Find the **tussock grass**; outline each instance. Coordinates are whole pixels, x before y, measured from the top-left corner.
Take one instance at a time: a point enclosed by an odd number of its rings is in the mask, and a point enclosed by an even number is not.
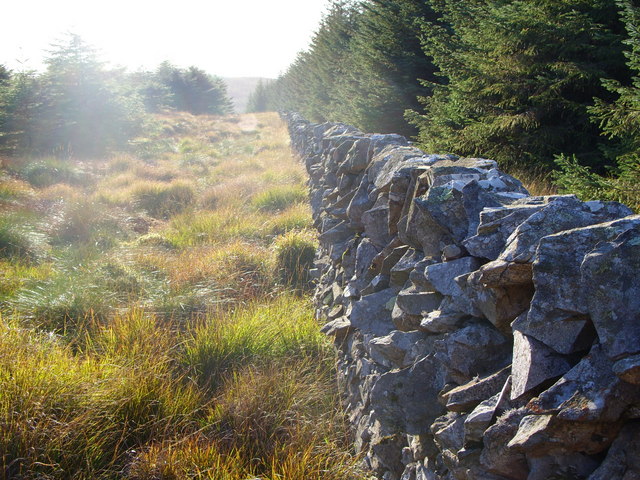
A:
[[[144,210],[152,216],[159,218],[168,218],[183,211],[193,202],[195,194],[194,188],[190,184],[182,182],[176,182],[168,184],[157,182],[138,183],[133,190],[132,194],[134,205]]]
[[[325,340],[321,335],[315,322],[310,304],[292,295],[283,295],[268,303],[257,302],[227,314],[222,314],[216,319],[196,328],[186,346],[185,355],[185,363],[193,367],[197,377],[201,383],[206,384],[226,374],[233,368],[277,359],[314,357],[321,353],[326,354],[329,348]]]
[[[282,211],[289,207],[306,200],[307,198],[307,191],[305,187],[301,185],[278,185],[264,190],[255,195],[252,199],[252,205],[258,209],[268,211]]]

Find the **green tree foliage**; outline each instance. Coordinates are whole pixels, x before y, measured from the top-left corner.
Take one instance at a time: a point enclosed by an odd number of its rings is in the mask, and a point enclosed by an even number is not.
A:
[[[84,43],[79,36],[71,34],[67,42],[55,45],[46,61],[47,69],[44,79],[48,103],[43,106],[42,116],[48,120],[44,126],[46,142],[38,147],[43,150],[52,149],[60,149],[80,155],[98,155],[115,146],[124,145],[131,136],[136,133],[140,125],[142,108],[136,97],[128,96],[120,89],[118,80],[123,76],[121,72],[106,70],[98,60],[95,51]]]
[[[155,76],[159,84],[164,86],[171,93],[165,99],[171,107],[179,111],[184,111],[196,114],[207,114],[222,115],[232,112],[232,103],[227,94],[227,88],[222,79],[208,74],[202,70],[194,66],[183,69],[176,68],[168,62],[163,62],[159,67]],[[154,95],[158,93],[151,84],[151,91]]]
[[[33,72],[22,72],[12,75],[0,83],[0,149],[6,152],[37,154],[57,154],[85,156],[101,155],[111,148],[125,145],[129,138],[137,134],[141,127],[143,110],[135,95],[127,95],[122,88],[123,72],[106,70],[97,59],[95,52],[76,35],[69,34],[65,41],[53,46],[46,61],[47,71],[39,76]]]
[[[420,39],[422,22],[437,21],[435,13],[428,2],[421,0],[370,0],[362,3],[355,31],[351,39],[343,75],[337,86],[339,100],[335,115],[368,131],[393,132],[414,136],[416,132],[404,119],[405,109],[420,110],[418,97],[430,95],[430,88],[424,86],[421,80],[433,81],[435,70],[430,58],[423,51]]]
[[[250,95],[248,101],[246,111],[249,112],[264,112],[269,111],[269,95],[265,83],[262,79],[260,79],[254,90]]]
[[[426,115],[412,115],[412,120],[420,129],[419,142],[429,151],[451,151],[459,154],[488,156],[501,162],[503,166],[515,165],[528,166],[551,165],[553,156],[562,152],[577,155],[582,161],[596,163],[600,160],[597,147],[599,141],[597,129],[589,120],[588,107],[593,104],[593,97],[606,98],[607,93],[601,86],[600,77],[618,77],[624,69],[619,22],[615,13],[614,0],[477,0],[466,2],[451,0],[435,0],[445,26],[424,22],[425,51],[433,58],[442,78],[434,87],[433,96],[423,99],[426,109]]]
[[[423,86],[419,79],[433,80],[434,68],[422,49],[420,41],[421,19],[435,19],[435,15],[428,2],[420,0],[368,0],[364,1],[334,1],[315,34],[308,50],[300,52],[286,73],[266,87],[267,108],[274,110],[296,110],[315,121],[333,120],[351,123],[367,131],[396,132],[412,135],[416,132],[404,119],[404,111],[408,108],[419,109],[418,95],[429,95],[429,89]]]
[[[632,75],[628,85],[611,78],[602,81],[605,88],[616,96],[615,101],[608,102],[601,98],[595,98],[595,104],[589,110],[604,135],[613,141],[604,151],[606,156],[615,162],[615,167],[610,169],[607,175],[599,175],[578,162],[575,157],[560,156],[555,160],[561,170],[556,174],[557,182],[563,190],[580,194],[583,198],[590,199],[594,198],[620,201],[640,211],[640,21],[640,7],[630,0],[618,0],[617,2],[628,36],[625,43],[628,49],[625,53],[627,57],[627,64]]]

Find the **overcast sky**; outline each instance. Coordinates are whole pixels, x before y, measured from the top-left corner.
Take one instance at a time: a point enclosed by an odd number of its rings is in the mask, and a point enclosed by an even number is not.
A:
[[[97,48],[102,59],[113,65],[125,66],[132,71],[141,68],[152,69],[165,59],[180,67],[195,65],[212,74],[229,77],[246,76],[276,77],[292,62],[297,52],[307,47],[312,34],[317,28],[330,0],[174,0],[170,2],[163,0],[11,0],[2,6],[3,19],[0,31],[0,62],[13,69],[42,69],[42,60],[50,44],[61,38],[65,32],[77,33],[89,44]]]

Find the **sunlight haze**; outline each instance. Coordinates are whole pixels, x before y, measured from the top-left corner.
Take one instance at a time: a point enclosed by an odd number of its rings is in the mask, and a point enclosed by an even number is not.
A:
[[[102,2],[74,0],[46,1],[9,2],[3,9],[5,21],[0,33],[0,63],[16,70],[43,69],[42,60],[50,46],[66,32],[76,33],[99,52],[100,58],[114,65],[124,66],[130,70],[153,69],[165,59],[180,67],[194,65],[216,75],[228,77],[255,76],[276,78],[293,60],[297,52],[307,47],[311,36],[318,26],[329,0],[276,0],[265,2],[260,0],[210,1],[184,0],[180,2],[155,2],[148,0],[117,0]]]

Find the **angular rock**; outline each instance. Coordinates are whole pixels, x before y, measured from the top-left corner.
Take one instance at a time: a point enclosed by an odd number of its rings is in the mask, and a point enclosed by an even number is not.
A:
[[[426,279],[433,289],[443,295],[447,295],[453,297],[462,297],[463,291],[455,281],[455,278],[474,271],[480,267],[480,263],[475,257],[464,257],[459,259],[446,262],[429,265],[425,268],[424,275]]]
[[[614,240],[601,245],[585,257],[581,267],[582,279],[581,285],[584,290],[589,313],[604,349],[609,357],[615,360],[640,353],[640,224],[620,235]],[[640,222],[640,216],[634,217]]]
[[[631,215],[631,211],[626,207],[615,202],[581,202],[573,195],[555,197],[551,203],[532,215],[520,225],[516,229],[508,238],[506,248],[499,258],[505,261],[522,263],[531,261],[541,239],[549,235],[568,230],[609,221]]]
[[[527,480],[529,469],[525,454],[521,452],[508,447],[508,444],[518,430],[521,419],[525,417],[529,412],[525,409],[521,408],[516,410],[509,410],[503,415],[491,426],[485,432],[483,438],[484,447],[480,459],[480,463],[490,473],[503,476],[511,480]]]
[[[530,468],[530,472],[527,480],[547,480],[557,478],[585,479],[598,467],[598,463],[594,458],[581,453],[574,452],[567,454],[550,454],[543,457],[528,457]]]
[[[396,292],[392,289],[387,289],[379,292],[364,296],[359,300],[353,303],[351,314],[349,318],[352,327],[359,329],[364,333],[370,333],[380,337],[388,334],[395,329],[391,319],[391,311],[395,302]]]
[[[477,233],[464,241],[464,245],[471,255],[492,260],[496,260],[504,249],[508,238],[518,226],[549,202],[552,197],[528,197],[528,198],[516,201],[510,205],[483,209],[480,213],[480,218]]]
[[[457,277],[456,282],[463,288],[472,308],[468,313],[474,316],[483,317],[490,321],[497,329],[506,334],[510,332],[510,323],[521,314],[528,310],[534,291],[533,286],[527,284],[498,287],[488,287],[482,283],[482,271],[477,271],[470,274]]]
[[[340,343],[345,339],[347,335],[353,331],[353,328],[348,318],[344,317],[341,317],[336,319],[329,322],[322,327],[321,332],[328,336],[334,337],[335,342]]]
[[[594,337],[587,316],[590,312],[588,306],[593,304],[596,311],[607,312],[616,307],[606,303],[612,301],[616,288],[602,292],[601,285],[614,285],[620,272],[611,272],[607,278],[603,278],[598,266],[591,270],[587,267],[580,269],[584,261],[586,266],[594,258],[597,266],[600,257],[596,254],[588,255],[599,243],[612,240],[619,234],[636,225],[640,226],[640,216],[636,216],[567,231],[548,236],[540,240],[533,264],[533,276],[535,291],[527,318],[521,331],[541,341],[560,353],[569,354],[589,347]],[[595,312],[590,318],[600,318]],[[635,336],[635,342],[640,341],[640,336]],[[595,278],[590,278],[591,272],[595,272]],[[616,330],[616,336],[620,331],[620,325]],[[623,284],[619,283],[618,292]],[[628,311],[633,312],[633,306]]]
[[[633,356],[626,357],[614,363],[613,368],[614,373],[625,382],[640,386],[640,355],[631,355]]]
[[[465,445],[473,444],[481,441],[485,432],[494,421],[498,414],[499,410],[508,405],[507,398],[509,397],[511,381],[508,377],[500,392],[479,403],[466,418],[464,424],[464,441]]]
[[[430,312],[421,319],[418,327],[421,331],[429,333],[446,333],[458,330],[463,321],[469,318],[469,316],[463,313],[456,311],[449,312],[445,310],[438,309]]]
[[[511,346],[505,337],[492,327],[483,323],[473,323],[455,332],[445,335],[443,339],[436,342],[435,347],[437,359],[441,362],[447,374],[445,378],[448,381],[453,381],[459,384],[464,384],[470,381],[474,376],[486,374],[500,368],[504,367],[510,363]]]
[[[430,355],[415,363],[411,368],[384,373],[378,379],[372,389],[370,398],[371,406],[380,422],[390,428],[410,434],[418,435],[427,432],[435,419],[444,413],[444,408],[437,401],[438,393],[444,385],[443,374],[440,363]]]
[[[410,366],[416,359],[419,356],[427,354],[432,347],[433,341],[427,338],[423,333],[415,331],[411,332],[395,331],[384,337],[376,337],[369,342],[368,347],[371,358],[378,363],[388,367],[403,368]]]
[[[425,155],[422,151],[414,147],[408,146],[403,147],[391,146],[383,149],[373,160],[378,168],[371,168],[368,172],[370,181],[381,191],[388,191],[392,181],[394,174],[403,170],[409,170],[418,167],[430,166],[442,159],[457,158],[452,156]]]
[[[349,204],[346,211],[351,227],[358,232],[364,230],[364,225],[362,222],[362,216],[364,212],[372,208],[376,200],[369,199],[369,189],[372,185],[366,176],[364,176]]]
[[[569,371],[552,386],[529,403],[529,407],[535,412],[557,412],[557,418],[571,423],[581,422],[593,424],[604,422],[613,425],[622,418],[625,413],[640,406],[640,392],[636,386],[623,381],[613,373],[613,363],[604,352],[602,346],[596,344],[588,355]]]
[[[636,480],[640,479],[640,457],[638,453],[640,450],[640,423],[634,422],[625,426],[611,446],[604,461],[588,478],[588,480]]]
[[[382,205],[366,211],[362,214],[362,222],[364,226],[364,233],[370,238],[372,242],[377,248],[382,249],[390,242],[391,238],[388,227],[388,219],[389,209],[388,205]]]
[[[442,301],[442,297],[439,293],[421,291],[412,286],[399,292],[396,300],[398,308],[400,308],[404,313],[420,317],[423,315],[423,312],[430,312],[437,309]]]
[[[550,413],[540,415],[526,415],[520,422],[517,433],[508,443],[506,447],[519,451],[525,452],[529,455],[537,457],[562,452],[582,452],[592,455],[605,450],[613,440],[621,427],[617,424],[598,422],[591,423],[579,422],[566,423]]]
[[[418,266],[418,264],[424,257],[423,253],[410,248],[405,251],[403,256],[394,264],[390,271],[390,283],[397,285],[404,285],[409,280],[411,272]],[[408,247],[399,247],[399,249],[404,249]]]
[[[516,399],[547,381],[561,376],[572,368],[569,361],[542,343],[516,330],[514,336],[511,399]]]
[[[458,412],[467,412],[473,409],[485,399],[492,397],[501,391],[510,375],[510,368],[508,367],[484,378],[474,378],[468,383],[455,388],[443,395],[448,410]]]

